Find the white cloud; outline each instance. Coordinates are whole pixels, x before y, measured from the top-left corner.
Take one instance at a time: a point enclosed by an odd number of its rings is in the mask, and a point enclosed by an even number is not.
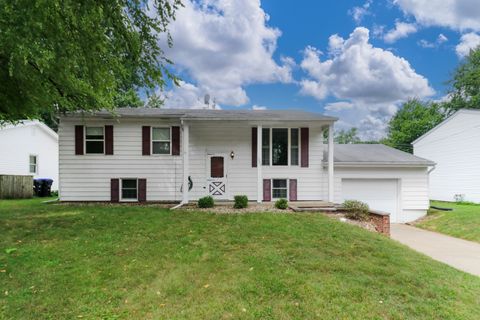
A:
[[[423,39],[422,39],[418,41],[418,45],[424,48],[436,48],[440,46],[442,44],[448,41],[448,39],[444,34],[440,33],[437,38],[435,42],[431,42],[427,40]]]
[[[267,110],[267,107],[265,106],[253,105],[252,108],[252,110]]]
[[[346,110],[352,109],[354,106],[354,104],[350,102],[344,101],[337,101],[339,102],[335,102],[327,104],[324,109],[328,111],[336,112]]]
[[[159,93],[162,99],[166,100],[164,106],[166,108],[175,108],[186,109],[184,108],[201,109],[206,108],[207,106],[204,101],[204,99],[206,92],[194,85],[186,82],[180,81],[179,85],[163,93]],[[221,108],[218,105],[217,108]]]
[[[370,6],[371,6],[372,0],[367,0],[362,6],[358,6],[354,7],[347,12],[352,16],[352,17],[357,24],[360,24],[365,16],[372,14],[369,10]]]
[[[173,39],[174,47],[166,50],[167,56],[171,58],[178,69],[186,72],[196,83],[199,91],[207,92],[216,97],[219,103],[237,106],[247,103],[249,99],[244,89],[245,85],[256,83],[271,83],[278,82],[287,83],[292,81],[291,70],[294,64],[293,58],[281,58],[281,65],[275,61],[272,56],[276,49],[277,40],[281,34],[280,30],[267,26],[268,16],[260,6],[260,0],[203,0],[199,2],[190,0],[184,2],[185,7],[180,9],[177,13],[177,20],[169,26]]]
[[[415,24],[402,22],[397,21],[395,24],[395,28],[388,31],[384,36],[384,38],[385,42],[389,43],[393,43],[397,41],[399,39],[404,38],[413,33],[417,32],[417,27]]]
[[[320,51],[312,47],[307,47],[304,52],[304,57],[301,63],[301,68],[309,75],[300,82],[302,94],[312,96],[319,100],[332,96],[341,100],[342,104],[330,104],[327,111],[341,117],[351,117],[351,124],[365,130],[372,137],[377,137],[383,133],[384,127],[374,128],[367,115],[384,121],[393,115],[396,110],[398,104],[412,97],[424,98],[434,94],[434,90],[430,87],[427,79],[416,73],[407,60],[395,55],[391,52],[380,48],[373,47],[369,42],[369,30],[360,26],[354,30],[346,40],[336,34],[329,38],[329,58],[321,62]]]
[[[470,53],[470,50],[475,49],[480,45],[480,35],[472,32],[471,33],[467,33],[462,35],[460,41],[460,42],[456,47],[455,49],[458,56],[458,57],[462,58],[466,56]]]
[[[442,26],[461,31],[468,30],[480,31],[480,6],[478,0],[394,0],[393,2],[401,8],[406,14],[413,15],[418,23],[427,26]]]

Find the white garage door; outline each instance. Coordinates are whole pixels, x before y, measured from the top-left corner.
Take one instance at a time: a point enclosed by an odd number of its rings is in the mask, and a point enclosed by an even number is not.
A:
[[[342,179],[342,200],[358,200],[367,203],[371,209],[390,213],[390,222],[397,222],[398,210],[398,180],[392,179]]]

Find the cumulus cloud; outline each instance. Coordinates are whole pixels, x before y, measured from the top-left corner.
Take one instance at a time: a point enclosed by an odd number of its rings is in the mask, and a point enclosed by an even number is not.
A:
[[[350,102],[344,101],[337,101],[339,102],[335,102],[327,104],[324,109],[328,111],[338,112],[339,111],[348,110],[354,108],[354,104]]]
[[[160,97],[165,100],[164,108],[183,108],[202,109],[208,107],[205,103],[204,97],[207,92],[188,82],[180,81],[179,86],[176,86],[166,92],[160,93]],[[220,108],[220,105],[215,107]],[[210,102],[213,103],[213,100]]]
[[[369,30],[360,26],[352,32],[347,40],[337,35],[330,36],[328,50],[329,58],[322,61],[320,51],[312,47],[306,47],[300,66],[308,76],[300,82],[302,94],[312,96],[319,100],[332,96],[342,101],[341,104],[328,104],[328,111],[342,117],[346,116],[345,122],[349,122],[348,117],[351,117],[351,124],[359,126],[359,119],[366,120],[361,124],[373,138],[383,133],[384,127],[379,126],[373,127],[374,121],[366,116],[368,115],[384,121],[394,114],[397,105],[411,97],[423,98],[433,95],[434,91],[430,86],[427,79],[416,73],[407,60],[394,55],[392,52],[372,46],[369,42]]]
[[[267,107],[266,106],[254,105],[252,106],[252,110],[267,110]]]
[[[357,24],[360,24],[365,16],[372,14],[369,10],[372,2],[372,0],[367,0],[362,6],[358,6],[354,7],[347,12],[352,16],[352,17]]]
[[[282,58],[280,63],[276,62],[272,57],[276,49],[277,40],[281,34],[280,30],[267,25],[269,18],[260,6],[260,0],[210,0],[194,1],[184,1],[184,7],[177,12],[177,20],[169,26],[174,42],[173,48],[166,50],[166,54],[173,60],[177,69],[186,73],[195,81],[198,91],[207,92],[216,97],[219,103],[237,106],[247,103],[249,99],[244,89],[245,85],[256,83],[272,83],[276,82],[287,83],[292,81],[291,70],[295,62],[289,57]]]
[[[458,57],[462,58],[466,56],[470,53],[470,50],[475,49],[479,46],[480,46],[480,35],[472,32],[471,33],[467,33],[462,35],[460,41],[460,42],[456,47],[455,49],[458,56]]]
[[[395,28],[392,29],[387,32],[384,36],[384,38],[385,42],[389,43],[393,43],[397,41],[399,39],[404,38],[413,33],[417,32],[417,27],[415,24],[402,22],[397,21],[395,24]]]
[[[480,6],[478,0],[394,0],[393,2],[406,14],[414,16],[417,22],[426,26],[442,26],[461,31],[468,30],[480,31]]]

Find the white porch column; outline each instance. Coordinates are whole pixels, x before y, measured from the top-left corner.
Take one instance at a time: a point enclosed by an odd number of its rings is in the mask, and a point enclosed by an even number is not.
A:
[[[257,203],[261,203],[263,199],[263,186],[262,165],[262,126],[260,125],[258,126],[257,127]]]
[[[333,203],[334,199],[334,127],[333,123],[329,125],[328,138],[328,201]]]
[[[182,123],[183,136],[182,138],[183,142],[182,145],[183,167],[182,198],[182,203],[187,204],[189,201],[189,184],[188,180],[189,174],[189,125],[185,123]]]

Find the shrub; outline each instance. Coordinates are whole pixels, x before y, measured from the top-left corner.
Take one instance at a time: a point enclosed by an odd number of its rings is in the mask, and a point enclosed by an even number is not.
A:
[[[201,198],[198,200],[198,207],[201,208],[212,208],[214,205],[214,201],[213,197],[210,196],[206,196]]]
[[[282,198],[282,199],[277,200],[275,203],[275,207],[278,209],[284,210],[288,208],[288,202],[287,200]]]
[[[369,208],[368,204],[355,200],[347,200],[343,203],[343,207],[346,211],[346,217],[350,219],[359,220],[365,220],[368,218],[369,214]]]
[[[237,209],[247,208],[248,204],[248,197],[245,195],[236,195],[234,198],[234,208]]]

